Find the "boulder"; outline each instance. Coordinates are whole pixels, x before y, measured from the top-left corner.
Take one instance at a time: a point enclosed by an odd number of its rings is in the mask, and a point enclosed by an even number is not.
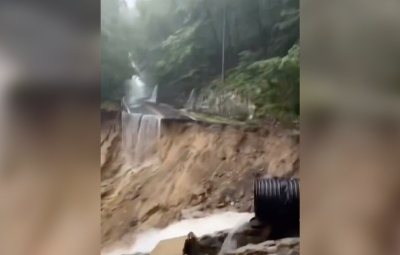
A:
[[[277,240],[272,240],[266,241],[262,234],[268,230],[261,228],[254,228],[253,224],[247,224],[237,229],[234,230],[234,234],[230,234],[231,230],[222,231],[213,234],[200,237],[198,241],[199,245],[199,255],[249,255],[268,254],[291,255],[299,254],[299,238],[288,238]]]
[[[225,255],[263,255],[267,254],[286,255],[299,255],[299,238],[287,238],[280,240],[272,241],[268,241],[257,244],[249,244],[232,251],[225,253]]]

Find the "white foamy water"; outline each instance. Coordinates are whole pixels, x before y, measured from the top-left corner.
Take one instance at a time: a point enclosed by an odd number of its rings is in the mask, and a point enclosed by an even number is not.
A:
[[[149,153],[156,144],[160,135],[160,130],[161,120],[158,116],[152,115],[143,115],[141,121],[139,130],[137,135],[137,139],[135,153],[135,161],[139,163],[144,159],[145,154]]]
[[[150,98],[148,101],[151,102],[155,102],[153,103],[157,102],[158,88],[158,86],[156,85],[153,90]]]
[[[128,164],[135,167],[143,163],[145,155],[152,152],[151,150],[154,149],[160,136],[160,130],[161,120],[158,116],[152,115],[145,115],[138,113],[129,113],[123,111],[121,120],[122,122],[122,147]]]
[[[227,253],[229,251],[231,251],[237,248],[237,242],[234,237],[234,235],[238,232],[243,232],[241,231],[249,227],[250,225],[249,221],[246,222],[238,225],[233,228],[225,239],[220,251],[218,254],[219,255],[223,255]]]
[[[255,215],[251,213],[225,212],[222,213],[211,215],[207,217],[195,219],[187,219],[173,224],[163,229],[153,229],[143,233],[138,236],[136,241],[130,249],[126,250],[118,250],[102,255],[111,255],[132,254],[140,252],[145,253],[150,253],[161,240],[184,236],[191,232],[193,232],[198,237],[214,233],[223,230],[232,229],[249,221]]]
[[[123,111],[122,114],[122,145],[125,152],[133,154],[137,140],[138,135],[140,127],[141,120],[142,118],[142,114],[132,113],[128,113]]]

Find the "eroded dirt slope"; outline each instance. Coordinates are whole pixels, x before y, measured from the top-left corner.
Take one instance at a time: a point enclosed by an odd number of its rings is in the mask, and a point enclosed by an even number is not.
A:
[[[252,211],[252,184],[255,177],[267,175],[274,176],[292,176],[298,174],[299,152],[298,137],[292,135],[286,130],[269,130],[265,128],[249,128],[200,123],[176,121],[162,121],[161,128],[161,137],[154,150],[148,153],[145,162],[135,167],[128,164],[121,146],[122,139],[119,113],[103,113],[102,120],[102,209],[101,213],[102,221],[102,246],[107,246],[121,239],[129,233],[134,233],[152,227],[163,227],[174,221],[181,219],[188,210],[205,211],[235,209],[239,211]]]

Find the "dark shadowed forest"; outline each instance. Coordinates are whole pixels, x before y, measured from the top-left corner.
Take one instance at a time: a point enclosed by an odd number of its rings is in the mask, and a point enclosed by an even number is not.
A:
[[[149,91],[158,84],[158,100],[178,108],[183,106],[192,92],[206,89],[226,93],[232,93],[249,101],[253,105],[255,118],[274,117],[295,120],[299,113],[299,0],[293,0],[139,0],[127,2],[122,0],[102,0],[101,27],[102,47],[101,73],[102,103],[114,102],[118,105],[126,90],[124,83],[134,75],[139,75]]]

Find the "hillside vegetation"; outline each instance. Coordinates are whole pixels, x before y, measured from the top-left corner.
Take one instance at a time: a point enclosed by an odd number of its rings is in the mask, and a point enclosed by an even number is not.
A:
[[[214,90],[230,91],[251,101],[255,106],[255,116],[260,117],[270,116],[293,119],[297,118],[299,111],[299,0],[254,0],[250,1],[238,0],[136,0],[134,7],[127,5],[125,1],[102,0],[102,101],[119,100],[124,94],[123,82],[134,74],[140,74],[141,79],[149,86],[159,85],[159,101],[180,107],[194,88],[210,88]],[[224,73],[222,69],[222,57],[224,51]]]

